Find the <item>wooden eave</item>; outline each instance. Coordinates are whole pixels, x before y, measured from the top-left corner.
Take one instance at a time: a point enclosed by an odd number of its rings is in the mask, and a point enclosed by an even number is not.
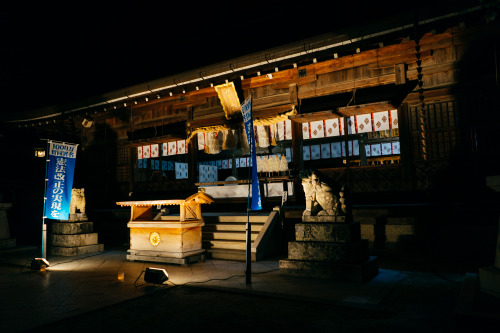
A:
[[[396,109],[396,107],[388,101],[379,102],[357,105],[353,106],[341,107],[337,109],[338,113],[343,116],[347,117],[365,114],[378,112]]]
[[[252,110],[252,115],[254,119],[263,118],[269,117],[288,112],[292,110],[292,108],[297,107],[297,103],[287,103],[289,104],[278,105],[280,106],[275,106],[259,110]]]
[[[173,141],[185,140],[187,138],[176,135],[172,135],[168,134],[169,135],[165,135],[157,137],[144,139],[129,141],[126,142],[122,144],[122,147],[137,147],[149,144],[158,144]]]
[[[122,207],[129,207],[133,206],[144,207],[149,207],[161,205],[182,205],[186,203],[195,202],[201,204],[210,204],[214,202],[213,198],[209,195],[202,192],[199,192],[192,195],[185,199],[180,199],[158,200],[133,201],[126,201],[116,202],[116,204]]]
[[[357,100],[361,103],[349,106],[344,106],[349,104],[352,99],[352,93],[340,93],[311,99],[311,101],[317,100],[322,105],[322,109],[316,111],[302,105],[302,113],[291,117],[291,120],[298,123],[302,123],[327,119],[333,119],[341,117],[346,117],[396,109],[400,106],[403,100],[407,97],[409,92],[413,90],[416,85],[416,81],[408,81],[406,84],[398,85],[393,84],[362,88],[356,92]],[[316,102],[309,102],[310,105]]]
[[[192,201],[203,204],[210,204],[214,202],[214,199],[209,195],[201,191],[199,192],[194,194],[185,199],[185,202],[192,202]]]
[[[340,118],[341,116],[337,113],[332,110],[327,110],[329,111],[321,111],[295,115],[290,117],[291,120],[298,123],[305,123],[320,120],[322,120]]]

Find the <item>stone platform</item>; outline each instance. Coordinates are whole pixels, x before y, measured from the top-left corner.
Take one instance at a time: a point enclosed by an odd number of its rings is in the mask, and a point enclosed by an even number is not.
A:
[[[86,214],[70,214],[70,218],[68,222],[65,221],[55,222],[51,224],[51,234],[49,238],[49,252],[51,255],[70,256],[100,252],[104,250],[103,244],[98,244],[98,233],[93,233],[93,223],[86,220]]]
[[[499,222],[497,234],[497,240],[495,257],[495,261],[494,265],[490,266],[482,267],[479,270],[479,279],[481,290],[485,292],[493,295],[500,298],[500,220]]]
[[[318,222],[304,222],[315,219],[310,217],[303,218],[303,222],[295,224],[295,241],[288,242],[288,258],[280,261],[280,274],[295,276],[329,279],[338,281],[367,282],[378,274],[378,259],[368,255],[368,241],[361,238],[360,223],[326,222],[328,217],[322,216]],[[343,220],[335,218],[335,220]]]
[[[2,248],[6,248],[15,247],[16,245],[16,240],[15,238],[11,238],[10,235],[9,227],[7,215],[7,210],[12,207],[12,203],[0,203],[0,249]]]
[[[290,259],[280,260],[279,264],[280,272],[281,274],[286,275],[311,278],[312,277],[322,279],[326,279],[338,281],[361,282],[368,282],[378,274],[378,257],[371,256],[364,262],[357,264],[349,264],[335,263],[316,261],[294,260]]]

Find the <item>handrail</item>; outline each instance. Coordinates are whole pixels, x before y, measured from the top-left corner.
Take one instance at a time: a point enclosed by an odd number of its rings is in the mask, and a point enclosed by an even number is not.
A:
[[[268,230],[271,231],[274,225],[278,219],[280,215],[279,207],[275,207],[268,217],[257,237],[253,242],[251,248],[251,252],[257,254],[262,257],[263,246],[265,246],[264,240],[269,237],[270,231],[268,234]]]

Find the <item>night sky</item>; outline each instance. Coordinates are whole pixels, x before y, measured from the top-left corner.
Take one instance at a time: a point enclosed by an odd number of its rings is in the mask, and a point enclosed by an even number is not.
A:
[[[2,102],[0,112],[20,112],[82,99],[200,67],[269,48],[300,40],[372,20],[388,18],[402,11],[410,13],[428,6],[431,1],[426,0],[419,2],[418,7],[410,10],[399,1],[380,0],[371,2],[343,1],[340,7],[333,1],[312,3],[285,1],[249,2],[246,8],[241,1],[229,2],[205,1],[200,4],[193,2],[175,5],[169,2],[124,1],[115,6],[109,4],[72,1],[61,3],[37,2],[33,4],[17,1],[0,9],[1,64],[0,87]],[[459,5],[453,0],[451,8]]]

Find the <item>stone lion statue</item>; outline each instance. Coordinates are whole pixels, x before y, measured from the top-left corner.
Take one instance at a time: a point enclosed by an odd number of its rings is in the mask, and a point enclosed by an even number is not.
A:
[[[69,213],[71,214],[75,214],[77,209],[81,213],[85,213],[85,206],[86,202],[85,201],[84,188],[78,189],[73,188],[72,191],[70,205]]]
[[[327,215],[334,216],[346,215],[346,208],[344,194],[342,189],[338,194],[335,193],[330,185],[322,181],[316,173],[312,172],[310,175],[302,179],[302,183],[306,200],[306,210],[304,211],[304,215],[316,216],[314,215],[323,216]]]

